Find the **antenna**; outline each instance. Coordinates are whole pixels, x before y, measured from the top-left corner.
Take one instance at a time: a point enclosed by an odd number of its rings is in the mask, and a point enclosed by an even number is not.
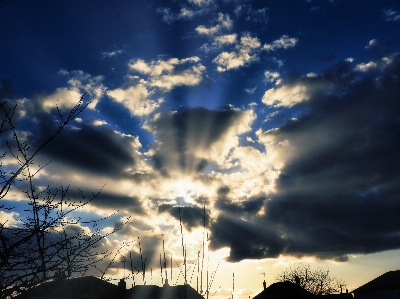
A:
[[[185,244],[184,255],[184,269],[185,273],[184,271],[185,278],[184,276],[185,284],[186,286],[187,282],[187,259],[186,261],[187,255],[186,246]]]
[[[203,246],[202,251],[203,249],[202,256],[202,261],[201,274],[200,278],[201,280],[200,293],[203,294],[203,270],[204,266],[205,250],[205,243],[204,239],[205,235],[205,223],[206,221],[205,204],[204,202],[203,209]]]
[[[209,293],[209,285],[208,281],[209,275],[209,248],[208,249],[208,256],[207,271],[207,289],[206,293],[207,295],[207,299],[208,299]],[[209,247],[208,237],[208,231],[207,234],[207,246]]]
[[[198,251],[197,264],[197,271],[198,269],[197,274],[197,286],[196,290],[198,293],[199,281],[199,272],[200,256],[200,250]]]
[[[163,248],[164,260],[165,277],[165,281],[166,285],[168,283],[167,270],[167,265],[165,251],[164,241],[164,237],[162,233]]]
[[[179,205],[178,209],[179,213],[180,226],[181,234],[181,241],[182,251],[183,249],[182,254],[184,257],[184,251],[183,238],[183,234],[182,225],[181,210]]]
[[[121,261],[123,264],[124,270],[124,274],[123,278],[125,279],[126,275],[125,277],[125,266],[126,260],[124,256]]]
[[[161,252],[160,255],[160,273],[162,281],[162,285],[163,284],[163,280],[162,269],[161,256]]]
[[[234,271],[233,274],[233,284],[232,295],[232,299],[233,299],[234,289]]]

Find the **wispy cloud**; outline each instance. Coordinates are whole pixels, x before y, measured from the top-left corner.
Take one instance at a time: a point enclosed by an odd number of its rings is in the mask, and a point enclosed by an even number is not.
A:
[[[194,4],[198,6],[207,6],[214,3],[215,0],[188,0],[188,2]]]
[[[285,35],[278,39],[269,44],[264,44],[263,46],[263,50],[269,51],[273,51],[277,49],[282,49],[280,48],[286,49],[292,47],[293,47],[297,44],[298,40],[297,38],[290,38],[289,36]]]
[[[384,11],[383,9],[385,20],[391,22],[400,22],[400,12],[392,9],[385,9]]]
[[[203,35],[208,35],[210,36],[215,35],[219,33],[223,30],[229,30],[233,27],[233,22],[229,16],[229,15],[221,13],[218,13],[218,16],[216,22],[217,24],[213,26],[209,27],[208,27],[201,25],[196,28],[197,33]]]
[[[268,22],[268,8],[264,7],[265,8],[254,9],[251,5],[243,4],[244,5],[239,5],[235,8],[234,12],[237,17],[245,17],[245,21],[248,22],[258,24],[260,25],[269,23]]]
[[[114,57],[123,53],[125,51],[123,50],[114,50],[116,51],[106,52],[102,52],[100,53],[103,59],[104,58]]]

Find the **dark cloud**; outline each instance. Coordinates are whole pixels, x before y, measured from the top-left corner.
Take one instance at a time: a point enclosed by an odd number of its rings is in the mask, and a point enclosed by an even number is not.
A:
[[[163,115],[155,120],[150,126],[153,133],[157,136],[157,140],[162,147],[157,148],[153,158],[154,165],[158,169],[165,175],[174,170],[191,173],[203,170],[207,166],[208,162],[205,158],[196,157],[196,151],[207,151],[216,142],[222,139],[224,135],[233,124],[240,119],[243,112],[228,107],[220,110],[210,110],[203,108],[190,108],[180,109],[175,113]]]
[[[218,198],[214,206],[219,210],[233,214],[245,213],[248,214],[254,214],[260,211],[265,201],[265,197],[251,198],[247,200],[243,200],[239,202],[233,202],[231,198],[229,197],[230,193],[230,188],[226,186],[222,187],[218,190]]]
[[[203,208],[197,207],[179,207],[166,204],[163,204],[158,207],[158,213],[168,213],[177,220],[181,220],[183,225],[190,231],[191,229],[196,227],[200,227],[204,225],[204,216],[206,221],[205,225],[208,226],[209,222],[209,212],[204,210]]]
[[[58,162],[67,164],[81,169],[90,172],[98,174],[112,174],[115,176],[120,176],[124,169],[134,166],[135,162],[133,154],[134,149],[131,144],[133,137],[122,135],[105,126],[94,126],[86,124],[80,124],[74,123],[80,127],[68,127],[52,142],[45,147],[41,153],[43,154],[50,160],[54,159]],[[55,129],[52,125],[47,122],[43,121],[41,125],[41,133],[39,140],[35,140],[35,144],[40,144],[46,136],[50,136]]]
[[[279,142],[287,142],[288,146],[280,149],[287,152],[286,162],[276,183],[277,190],[264,204],[265,214],[245,214],[249,207],[245,205],[232,204],[228,199],[229,189],[220,190],[218,205],[223,212],[212,226],[212,248],[231,246],[230,261],[283,254],[298,256],[314,256],[318,258],[345,261],[349,254],[370,253],[400,248],[400,138],[400,107],[399,103],[400,87],[400,54],[389,58],[385,67],[377,61],[377,65],[361,73],[341,64],[336,65],[322,74],[319,79],[334,85],[330,92],[313,95],[308,102],[300,104],[306,108],[304,114],[295,120],[291,120],[277,130],[265,132]],[[316,79],[309,78],[308,86],[312,86]],[[243,215],[243,220],[236,216]]]
[[[93,206],[101,208],[107,208],[115,210],[119,210],[123,212],[135,214],[139,214],[145,216],[146,214],[145,210],[144,210],[141,201],[136,197],[132,197],[102,192],[100,194],[92,203]]]
[[[261,223],[257,223],[237,217],[229,216],[223,213],[212,226],[210,239],[211,249],[217,249],[223,247],[230,247],[230,254],[227,260],[231,262],[236,262],[245,259],[258,259],[272,257],[277,257],[280,253],[284,252],[284,248],[285,244],[274,229],[274,226],[266,226]]]

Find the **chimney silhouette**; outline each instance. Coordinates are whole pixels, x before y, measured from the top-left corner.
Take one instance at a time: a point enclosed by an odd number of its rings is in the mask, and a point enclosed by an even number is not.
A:
[[[300,278],[297,276],[295,276],[295,281],[297,286],[300,286]]]
[[[167,287],[169,286],[168,282],[168,278],[166,278],[165,281],[164,285],[162,286]]]
[[[265,291],[266,287],[266,281],[264,279],[263,284],[263,288]]]
[[[121,279],[120,280],[118,284],[118,287],[124,289],[126,289],[126,283],[124,279],[123,278]]]

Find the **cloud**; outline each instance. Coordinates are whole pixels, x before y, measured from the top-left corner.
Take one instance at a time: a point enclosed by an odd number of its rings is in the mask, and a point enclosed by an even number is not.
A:
[[[202,25],[197,27],[196,30],[198,34],[207,35],[211,36],[219,33],[224,29],[229,30],[232,28],[233,24],[232,20],[230,19],[229,15],[225,15],[222,13],[218,13],[217,23],[215,26],[209,27],[208,28]]]
[[[139,83],[138,85],[131,86],[126,89],[119,88],[114,90],[107,91],[107,95],[114,99],[116,101],[123,104],[130,111],[132,115],[141,116],[145,116],[150,114],[160,107],[162,100],[154,101],[149,98],[151,94],[144,85]]]
[[[391,22],[400,22],[400,12],[392,9],[385,9],[383,10],[384,14],[385,20]]]
[[[202,48],[199,48],[205,51],[205,52],[209,52],[217,50],[221,48],[221,47],[228,46],[234,44],[236,44],[237,40],[237,34],[235,33],[231,34],[228,34],[219,36],[215,36],[213,42],[210,44],[207,43],[200,47]]]
[[[93,174],[106,174],[113,173],[113,177],[121,176],[126,168],[135,166],[135,148],[141,145],[136,142],[136,138],[132,136],[121,135],[106,126],[93,126],[85,124],[80,124],[77,127],[64,130],[62,138],[58,138],[43,149],[41,153],[49,160],[54,160],[58,163],[63,163],[70,167],[74,167]],[[50,119],[42,118],[40,125],[41,135],[38,137],[44,139],[55,128]],[[32,145],[41,144],[40,140],[36,139],[29,142]]]
[[[170,24],[174,21],[180,18],[172,13],[170,8],[162,7],[158,7],[156,11],[157,13],[162,15],[162,19],[165,23]]]
[[[209,221],[209,212],[204,213],[203,208],[199,207],[182,207],[174,206],[166,204],[162,204],[158,206],[158,213],[167,213],[172,216],[179,221],[181,219],[182,223],[190,232],[192,228],[199,227],[203,227],[204,223],[204,216],[206,220],[205,226],[208,227]]]
[[[266,81],[271,83],[276,82],[276,84],[279,84],[281,80],[280,79],[279,80],[280,76],[279,72],[267,71],[265,71],[264,76],[265,74]]]
[[[60,74],[69,77],[68,83],[68,87],[61,87],[56,89],[54,93],[46,96],[39,96],[39,101],[43,109],[48,112],[56,108],[56,106],[63,110],[68,110],[76,105],[83,94],[86,94],[91,103],[88,107],[90,109],[94,109],[99,101],[106,91],[106,87],[102,83],[104,78],[101,76],[96,76],[94,77],[82,71],[75,71],[69,72],[63,68],[59,73]]]
[[[234,11],[237,17],[245,16],[245,20],[246,22],[258,24],[258,25],[267,24],[269,19],[267,14],[268,10],[268,8],[263,8],[255,9],[250,5],[238,5],[235,9]]]
[[[54,109],[58,106],[61,109],[70,109],[76,105],[82,95],[79,90],[62,87],[63,88],[57,88],[54,93],[41,99],[41,101],[43,109],[49,112]]]
[[[106,52],[102,52],[100,53],[102,57],[103,58],[107,58],[114,57],[123,53],[125,51],[123,50],[116,50],[114,51]]]
[[[157,88],[164,92],[170,91],[177,86],[193,86],[197,85],[201,82],[203,74],[205,71],[205,67],[199,62],[200,58],[196,56],[183,59],[172,58],[167,60],[158,60],[147,63],[143,60],[139,59],[131,62],[129,65],[130,70],[135,71],[148,77],[140,81],[143,86],[140,88],[142,96],[145,96],[144,86],[149,86],[151,88]],[[188,65],[196,63],[196,65],[188,66]]]
[[[230,69],[236,69],[250,64],[259,60],[259,53],[262,51],[273,51],[280,48],[287,49],[296,45],[298,39],[288,37],[287,35],[283,35],[280,39],[276,40],[270,44],[264,44],[261,48],[261,42],[257,37],[253,37],[249,32],[242,35],[239,43],[236,43],[234,51],[229,52],[225,51],[219,54],[213,61],[217,65],[217,69],[220,73]],[[215,39],[213,44],[210,48],[207,44],[202,47],[208,51],[215,49],[220,45],[223,45],[217,41]],[[229,42],[237,41],[232,35],[227,35],[230,37]],[[226,38],[221,40],[226,42]],[[228,42],[224,43],[228,45]]]
[[[207,6],[213,3],[215,1],[213,0],[188,0],[188,2],[199,6]]]
[[[214,40],[214,42],[217,47],[221,47],[225,45],[228,45],[236,43],[237,38],[237,34],[235,33],[231,34],[229,34],[215,37]]]
[[[290,38],[290,37],[286,35],[282,35],[281,38],[278,39],[274,41],[270,44],[264,44],[262,48],[263,50],[270,51],[274,51],[277,49],[282,49],[280,48],[287,49],[293,47],[297,44],[298,40],[297,38]]]
[[[398,215],[400,211],[400,176],[397,170],[400,127],[398,119],[400,108],[398,104],[400,61],[400,54],[395,54],[388,58],[388,63],[361,73],[353,69],[348,62],[336,64],[316,77],[300,77],[292,80],[290,86],[306,86],[308,90],[321,89],[321,84],[328,86],[328,92],[308,93],[302,114],[279,128],[258,131],[258,141],[265,146],[266,153],[273,161],[278,173],[275,183],[275,188],[262,197],[244,200],[236,200],[236,193],[228,189],[218,195],[219,214],[211,229],[211,248],[216,249],[229,246],[231,250],[228,260],[235,261],[251,258],[275,257],[282,255],[346,261],[350,254],[364,254],[400,248],[400,221]],[[382,63],[379,59],[376,64]]]
[[[238,145],[238,135],[248,131],[251,129],[250,125],[254,119],[254,115],[252,111],[244,111],[228,107],[222,110],[209,110],[202,108],[194,108],[182,109],[173,113],[157,115],[152,122],[147,123],[146,128],[156,136],[156,142],[153,149],[152,159],[155,166],[162,174],[167,175],[176,172],[180,173],[193,174],[201,172],[211,162],[223,168],[229,167],[229,153],[232,148]]]
[[[192,20],[195,16],[200,16],[208,12],[212,6],[214,0],[192,0],[194,1],[189,1],[190,7],[182,3],[181,3],[179,11],[174,12],[168,7],[161,7],[157,8],[156,12],[162,15],[162,21],[168,24],[172,24],[174,22],[180,20]],[[195,7],[192,7],[194,3]]]
[[[230,69],[235,69],[249,64],[255,61],[259,61],[258,50],[261,45],[260,41],[257,37],[253,37],[249,34],[245,34],[240,38],[240,43],[236,45],[235,51],[229,52],[223,52],[218,55],[213,61],[217,65],[217,69],[220,73]]]
[[[15,212],[5,212],[0,210],[0,222],[2,229],[3,227],[7,228],[10,227],[14,227],[23,223],[20,221],[20,217],[19,213]]]
[[[277,107],[291,107],[298,104],[308,100],[312,97],[310,96],[320,93],[328,93],[332,92],[333,85],[328,81],[322,78],[318,78],[314,76],[306,76],[305,80],[299,80],[295,82],[287,84],[282,84],[267,90],[264,94],[262,98],[262,102],[268,106]],[[274,80],[273,76],[270,80]],[[313,79],[311,82],[311,78]]]
[[[392,62],[391,58],[387,57],[383,57],[383,58],[377,61],[371,61],[367,63],[361,63],[356,65],[354,69],[357,71],[362,72],[369,72],[367,71],[382,69],[380,70],[386,69],[384,68],[392,63]]]

